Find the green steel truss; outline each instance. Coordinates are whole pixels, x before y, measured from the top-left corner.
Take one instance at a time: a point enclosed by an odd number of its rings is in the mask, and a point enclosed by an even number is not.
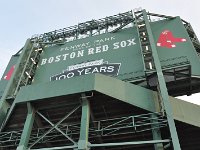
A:
[[[173,147],[175,150],[179,150],[181,149],[180,146],[176,129],[172,114],[171,106],[170,105],[168,93],[166,85],[161,66],[156,47],[155,43],[151,29],[146,11],[145,10],[141,10],[143,11],[135,12],[135,16],[136,20],[135,22],[138,29],[138,33],[140,38],[141,48],[143,55],[145,65],[145,69],[144,69],[147,73],[152,70],[156,70],[157,78],[158,78],[158,82],[157,86],[159,90],[158,91],[162,100],[163,107],[164,113],[166,113],[167,118],[168,122],[173,145]]]
[[[30,103],[28,103],[28,108],[30,112],[28,113],[27,118],[25,124],[24,130],[17,131],[3,132],[0,133],[0,139],[3,147],[18,146],[18,149],[22,148],[27,149],[26,147],[32,149],[33,146],[37,144],[44,144],[48,142],[64,142],[67,140],[71,141],[71,146],[67,146],[61,147],[58,149],[76,148],[84,146],[78,149],[83,149],[89,147],[96,147],[118,145],[118,146],[122,145],[126,145],[125,142],[118,143],[92,144],[87,142],[83,142],[85,138],[84,134],[80,136],[80,140],[83,139],[83,141],[75,142],[71,137],[79,135],[85,132],[79,132],[82,130],[83,126],[82,122],[77,124],[63,124],[62,121],[67,118],[80,108],[80,106],[78,106],[70,112],[56,124],[54,124],[47,118],[43,114],[38,111],[34,113],[34,108],[30,108]],[[87,121],[86,125],[88,130],[86,133],[87,135],[89,132],[89,138],[96,138],[99,136],[103,137],[106,136],[111,136],[127,134],[144,133],[152,130],[156,130],[167,126],[167,120],[160,113],[151,113],[122,117],[96,121],[92,122]],[[34,118],[35,113],[39,115],[43,119],[53,127],[43,128],[39,128],[36,130],[32,130],[32,133],[30,135],[31,128],[33,124]],[[159,139],[161,140],[143,141],[126,143],[128,145],[147,144],[152,143],[150,144],[159,143],[169,143],[171,139],[164,139],[166,140]],[[84,106],[82,112],[84,113],[85,110]],[[97,123],[97,126],[92,126]],[[38,148],[41,149],[46,149],[44,148]],[[66,139],[63,139],[64,136]],[[59,139],[60,140],[54,140]]]
[[[176,115],[176,113],[170,104],[179,105],[169,101],[169,97],[163,73],[165,71],[173,70],[173,67],[165,69],[161,67],[151,29],[149,22],[153,22],[152,18],[171,19],[174,17],[149,13],[144,10],[136,10],[97,20],[93,20],[70,27],[34,36],[26,42],[25,46],[16,54],[21,56],[15,68],[14,73],[0,101],[0,149],[13,149],[22,150],[31,149],[40,150],[63,149],[85,150],[94,149],[107,149],[111,150],[124,149],[151,149],[162,150],[168,147],[179,150],[180,146],[175,124],[174,119],[188,123],[189,117],[181,118],[179,111]],[[144,68],[146,75],[146,81],[148,86],[148,77],[155,73],[157,74],[157,93],[129,83],[108,77],[99,77],[99,85],[94,85],[90,84],[92,78],[86,77],[81,77],[77,78],[85,82],[81,88],[77,86],[71,89],[60,91],[53,89],[58,99],[52,97],[51,89],[45,89],[45,84],[42,89],[31,85],[38,63],[40,59],[40,55],[44,46],[59,44],[64,44],[65,42],[109,32],[116,32],[121,29],[133,25],[137,27],[140,43],[141,52],[143,59]],[[190,24],[183,20],[184,25],[198,54],[200,53],[200,44]],[[34,97],[31,93],[35,90],[51,91],[44,98],[39,94]],[[189,62],[187,62],[182,66],[191,71]],[[59,83],[65,89],[65,82],[74,82],[74,80],[64,81]],[[109,84],[105,87],[103,92],[101,82],[105,82]],[[111,103],[114,109],[106,109]],[[20,122],[13,123],[13,117]],[[193,125],[200,126],[194,120]],[[169,134],[162,135],[163,130]],[[189,73],[187,78],[191,79],[191,74]],[[123,109],[116,107],[122,105]],[[45,100],[50,100],[48,105]],[[51,83],[56,85],[58,83]]]

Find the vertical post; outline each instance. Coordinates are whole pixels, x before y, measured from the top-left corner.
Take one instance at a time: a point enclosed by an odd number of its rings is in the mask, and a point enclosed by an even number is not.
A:
[[[29,38],[26,42],[26,43],[23,49],[21,55],[20,53],[19,61],[18,59],[16,66],[15,64],[15,69],[11,78],[7,85],[0,101],[0,126],[1,126],[6,116],[7,112],[10,107],[11,106],[7,103],[6,99],[7,97],[13,89],[15,87],[12,87],[16,84],[15,81],[16,83],[15,79],[17,75],[18,76],[19,71],[20,67],[20,65],[25,59],[26,53],[29,48],[31,43],[30,39]]]
[[[90,108],[89,104],[90,106],[88,99],[87,99],[85,94],[80,95],[82,96],[82,113],[81,122],[80,135],[78,143],[78,150],[89,150],[88,146],[88,142],[89,128],[90,112]]]
[[[5,100],[0,100],[0,128],[2,126],[7,114],[8,109],[10,108],[10,104],[7,104],[9,103]]]
[[[17,148],[17,150],[27,150],[28,145],[30,136],[31,134],[32,129],[34,121],[35,115],[35,111],[33,107],[30,103],[29,101],[27,104],[28,112],[27,117],[25,122],[23,131],[21,137],[19,145]]]
[[[155,65],[157,73],[158,80],[159,84],[158,85],[160,89],[160,92],[163,102],[166,113],[166,115],[168,122],[170,132],[174,149],[175,150],[181,150],[179,141],[176,129],[175,124],[172,113],[172,109],[169,101],[169,97],[165,81],[162,70],[159,58],[156,47],[155,43],[151,29],[148,19],[146,10],[142,10],[143,15],[146,26],[147,31],[149,38],[150,46],[151,44],[153,58]]]
[[[152,125],[151,126],[152,128],[153,140],[162,140],[161,135],[160,128],[159,130],[159,125],[156,123],[158,123],[157,119],[157,115],[156,114],[152,114],[151,117],[152,118],[151,121]],[[164,147],[162,143],[157,143],[155,144],[154,145],[154,149],[157,150],[164,150]]]

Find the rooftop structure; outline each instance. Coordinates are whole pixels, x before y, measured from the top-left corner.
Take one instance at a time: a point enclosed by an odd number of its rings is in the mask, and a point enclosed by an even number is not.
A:
[[[138,150],[162,150],[167,149],[182,150],[193,150],[199,148],[200,120],[200,106],[179,100],[174,96],[189,95],[200,92],[200,44],[190,24],[179,17],[166,16],[148,12],[144,10],[134,10],[97,20],[93,20],[70,27],[34,36],[26,41],[25,46],[15,54],[12,57],[0,82],[0,150],[54,150],[62,149],[85,150],[130,150],[134,148]]]

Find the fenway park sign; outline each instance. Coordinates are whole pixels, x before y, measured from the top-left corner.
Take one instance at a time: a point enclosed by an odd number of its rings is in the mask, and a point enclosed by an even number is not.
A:
[[[60,51],[63,53],[58,55],[45,58],[42,59],[40,64],[41,66],[49,64],[56,63],[63,61],[65,61],[76,58],[81,58],[81,57],[103,53],[113,50],[121,49],[135,45],[136,45],[135,40],[135,38],[130,39],[112,43],[112,45],[105,44],[106,42],[110,40],[110,41],[115,40],[115,38],[114,36],[107,39],[108,38],[103,39],[99,39],[97,42],[97,40],[92,43],[93,42],[88,42],[70,46],[66,46],[66,47],[60,49]]]

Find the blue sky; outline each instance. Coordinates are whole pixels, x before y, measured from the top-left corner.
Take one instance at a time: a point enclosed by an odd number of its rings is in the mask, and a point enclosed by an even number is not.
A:
[[[146,10],[160,14],[164,14],[174,16],[180,16],[184,19],[191,23],[198,37],[200,38],[200,18],[199,12],[200,0],[169,0],[165,1],[157,0],[153,0],[149,1],[145,0],[83,0],[11,0],[0,0],[0,52],[1,50],[0,59],[0,75],[1,77],[9,60],[12,54],[16,53],[20,48],[22,48],[27,38],[29,38],[33,35],[55,30],[77,24],[86,21],[93,19],[98,19],[124,12],[140,7],[145,8]],[[199,98],[200,96],[195,97]]]

